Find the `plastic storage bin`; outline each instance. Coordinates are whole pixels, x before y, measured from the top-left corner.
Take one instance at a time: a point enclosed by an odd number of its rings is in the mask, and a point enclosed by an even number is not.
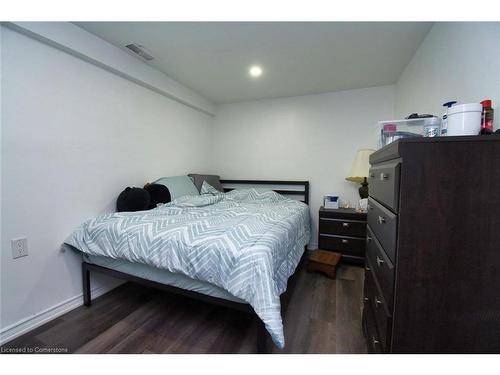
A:
[[[397,139],[413,137],[421,137],[425,135],[425,128],[440,127],[441,120],[437,117],[431,117],[429,118],[405,119],[396,120],[380,121],[379,126],[380,135],[379,146],[382,147],[397,140]]]

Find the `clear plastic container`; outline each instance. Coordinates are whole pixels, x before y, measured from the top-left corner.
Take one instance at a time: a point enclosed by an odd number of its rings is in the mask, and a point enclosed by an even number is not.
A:
[[[437,117],[431,117],[427,118],[406,119],[383,121],[379,122],[380,137],[379,146],[382,147],[395,141],[402,138],[430,136],[435,136],[439,134],[441,120]]]

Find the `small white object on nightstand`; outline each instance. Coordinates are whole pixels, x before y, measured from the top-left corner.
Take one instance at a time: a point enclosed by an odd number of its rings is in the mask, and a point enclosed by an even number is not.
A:
[[[331,209],[338,209],[339,207],[339,196],[331,195],[325,195],[324,198],[324,208]]]

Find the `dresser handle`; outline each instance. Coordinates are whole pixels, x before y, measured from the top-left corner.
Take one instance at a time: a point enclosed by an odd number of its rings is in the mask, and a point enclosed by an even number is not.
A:
[[[385,217],[379,215],[378,218],[379,223],[381,224],[385,224],[386,220]]]
[[[381,173],[380,177],[382,181],[383,180],[389,180],[389,176],[390,177],[388,173]]]
[[[371,236],[367,236],[366,241],[369,242],[373,239],[372,238]]]
[[[379,342],[373,335],[372,337],[372,344],[375,345],[379,344]]]
[[[375,296],[375,302],[377,309],[382,303],[382,301],[377,298],[377,296]]]
[[[367,302],[369,301],[369,298],[368,297],[364,297],[364,301]]]
[[[375,177],[375,173],[371,172],[370,174],[370,178],[374,178]]]
[[[341,242],[345,244],[347,244],[349,241],[346,239],[342,239],[342,241]]]
[[[349,224],[350,223],[344,222],[342,224],[343,227],[348,227],[351,225]]]
[[[366,266],[365,265],[365,269],[366,271],[370,271],[371,270],[370,267]]]
[[[384,260],[383,260],[377,256],[376,259],[377,264],[380,268],[380,265],[384,263]]]

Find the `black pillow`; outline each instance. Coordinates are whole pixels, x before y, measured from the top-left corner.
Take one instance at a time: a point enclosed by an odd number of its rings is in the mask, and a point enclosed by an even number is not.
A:
[[[116,206],[117,212],[130,211],[138,211],[145,210],[149,209],[151,198],[149,192],[144,189],[135,187],[128,187],[123,191],[121,192],[117,200]]]
[[[157,203],[167,203],[171,201],[171,195],[167,186],[160,184],[148,184],[144,186],[145,190],[149,192],[151,198],[149,208],[151,209],[157,207]]]

